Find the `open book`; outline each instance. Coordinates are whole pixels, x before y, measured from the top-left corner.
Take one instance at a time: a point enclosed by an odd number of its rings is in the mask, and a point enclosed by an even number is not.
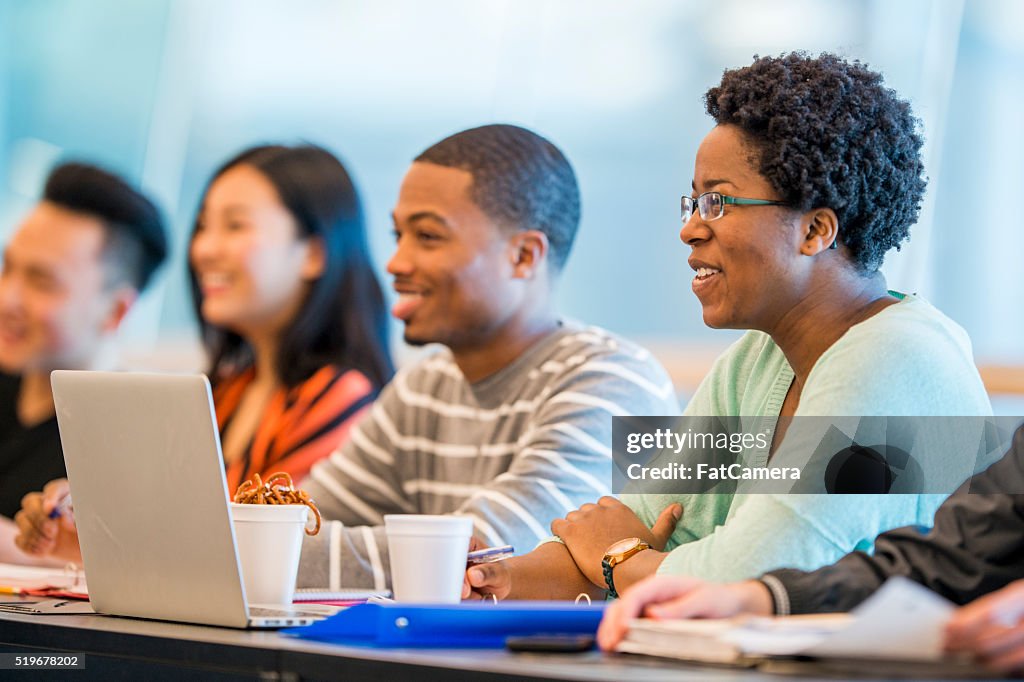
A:
[[[619,651],[696,661],[752,665],[766,657],[795,656],[827,657],[913,661],[936,661],[942,658],[943,628],[955,608],[953,604],[916,583],[903,578],[893,578],[851,613],[764,618],[756,617],[698,620],[665,620],[636,619],[631,625],[626,637],[618,647]]]

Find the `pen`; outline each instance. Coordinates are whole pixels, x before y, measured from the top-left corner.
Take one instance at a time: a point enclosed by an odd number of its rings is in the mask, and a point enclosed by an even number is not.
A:
[[[497,547],[487,548],[468,553],[467,558],[467,565],[474,565],[499,561],[512,556],[514,552],[513,546],[509,545],[505,545]]]
[[[65,513],[71,509],[72,505],[71,496],[66,494],[51,511],[48,515],[48,519],[57,519],[62,517]]]

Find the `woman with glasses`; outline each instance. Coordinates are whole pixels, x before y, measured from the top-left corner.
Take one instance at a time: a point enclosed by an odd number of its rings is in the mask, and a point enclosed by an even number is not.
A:
[[[685,410],[685,416],[762,417],[774,425],[769,445],[755,464],[764,467],[787,451],[806,447],[794,426],[787,443],[788,417],[989,415],[992,411],[963,330],[920,297],[888,290],[880,268],[885,254],[905,241],[918,215],[925,188],[920,151],[922,144],[910,107],[865,66],[830,55],[789,54],[725,72],[720,84],[706,92],[706,107],[716,124],[698,148],[691,192],[682,198],[682,242],[689,247],[688,264],[695,274],[691,285],[709,327],[749,330],[716,361]],[[571,598],[581,592],[615,595],[651,574],[666,573],[720,581],[747,578],[782,565],[811,568],[832,562],[850,550],[867,548],[880,531],[905,524],[928,523],[944,495],[628,494],[586,505],[551,524],[556,537],[524,556],[468,569],[463,596],[510,598]]]

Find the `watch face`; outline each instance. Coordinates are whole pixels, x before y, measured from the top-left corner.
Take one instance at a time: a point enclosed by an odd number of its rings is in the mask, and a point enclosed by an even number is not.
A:
[[[606,553],[610,555],[619,554],[627,551],[637,545],[639,538],[632,537],[621,540],[615,543],[609,547]]]

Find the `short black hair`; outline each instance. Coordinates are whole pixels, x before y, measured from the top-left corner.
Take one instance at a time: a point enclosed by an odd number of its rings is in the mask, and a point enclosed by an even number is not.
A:
[[[77,162],[70,162],[56,166],[48,177],[42,199],[70,211],[94,217],[102,222],[105,228],[104,257],[117,275],[116,281],[126,281],[138,291],[145,290],[155,272],[167,258],[169,248],[165,225],[160,212],[153,201],[115,174],[94,165]]]
[[[839,219],[839,240],[862,271],[873,272],[880,267],[887,252],[909,238],[909,227],[917,221],[926,184],[920,152],[923,141],[909,103],[883,84],[883,77],[860,62],[825,53],[813,58],[799,51],[775,57],[756,57],[750,66],[725,71],[721,83],[705,93],[706,112],[720,125],[738,125],[754,148],[753,163],[788,205],[804,211],[818,206],[834,209]]]
[[[282,203],[295,220],[301,237],[321,239],[326,263],[320,276],[311,286],[298,313],[279,338],[275,364],[282,382],[290,388],[302,383],[327,364],[360,371],[378,390],[389,381],[394,371],[388,341],[388,315],[381,289],[370,258],[362,205],[355,185],[341,161],[328,151],[315,145],[301,144],[296,146],[264,145],[248,148],[226,162],[214,173],[203,194],[204,199],[213,183],[231,168],[246,166],[255,169],[273,185]],[[210,375],[216,381],[252,363],[252,348],[235,332],[209,324],[202,318],[202,292],[190,261],[189,271],[194,309],[199,322],[203,342],[211,361]],[[193,240],[199,227],[199,215],[191,233]]]
[[[474,177],[470,197],[488,216],[513,229],[535,229],[544,233],[550,242],[549,257],[555,271],[561,271],[569,254],[579,225],[581,209],[578,184],[572,167],[562,152],[548,140],[525,128],[506,124],[493,124],[462,131],[433,144],[413,160],[467,171]]]

